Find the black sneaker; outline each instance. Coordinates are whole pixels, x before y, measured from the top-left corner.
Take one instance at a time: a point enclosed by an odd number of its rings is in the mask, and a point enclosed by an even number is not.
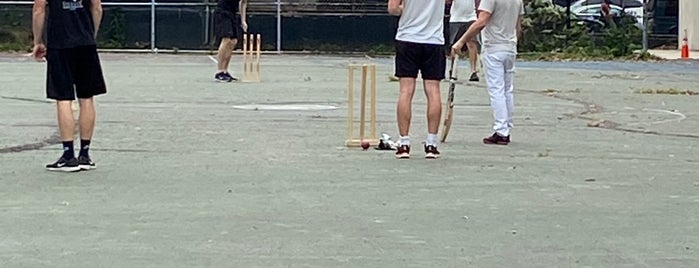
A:
[[[96,167],[95,163],[91,160],[89,156],[82,156],[82,155],[78,157],[78,164],[80,169],[83,170],[87,170],[96,169]]]
[[[232,77],[225,72],[220,72],[215,75],[215,81],[220,82],[229,82],[233,81]]]
[[[232,76],[230,73],[226,72],[225,71],[225,75],[228,76],[231,81],[238,81],[238,78]]]
[[[478,82],[479,80],[479,76],[478,78],[477,72],[473,72],[470,77],[469,81],[474,82]]]
[[[66,160],[63,156],[54,163],[46,165],[46,169],[50,171],[72,172],[75,172],[80,171],[80,166],[79,168],[78,160],[74,157],[71,159]]]
[[[436,146],[432,145],[428,145],[424,147],[425,153],[426,153],[425,158],[430,159],[434,159],[439,158],[440,154],[440,152],[438,151]]]
[[[401,159],[409,159],[410,157],[410,146],[408,145],[400,145],[402,146],[398,147],[396,154],[396,158]]]
[[[483,139],[483,143],[488,144],[507,145],[510,143],[510,137],[509,135],[504,137],[496,133],[495,133],[491,136],[487,137]]]

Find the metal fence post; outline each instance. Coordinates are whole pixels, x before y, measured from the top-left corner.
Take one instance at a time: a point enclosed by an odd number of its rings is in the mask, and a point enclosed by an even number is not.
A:
[[[205,44],[209,47],[211,42],[210,37],[210,24],[209,26],[210,20],[210,10],[209,1],[207,0],[204,2],[206,3],[205,12],[206,12],[205,17],[205,21],[204,25],[205,29],[205,36],[204,34]]]
[[[281,28],[281,4],[280,0],[276,0],[277,11],[276,26],[277,36],[276,45],[277,53],[281,54],[281,38],[282,40],[281,33],[282,33]]]
[[[157,50],[155,42],[156,38],[156,27],[155,22],[156,24],[155,12],[155,8],[156,4],[155,0],[151,0],[151,45],[151,49],[153,52],[157,52]]]
[[[646,0],[642,0],[643,15],[642,24],[643,29],[642,44],[642,49],[643,53],[646,53],[648,49],[648,25],[647,20],[648,16],[647,11],[647,2]]]

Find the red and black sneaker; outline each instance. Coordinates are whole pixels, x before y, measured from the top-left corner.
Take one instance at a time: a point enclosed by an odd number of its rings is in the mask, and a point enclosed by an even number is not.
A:
[[[510,137],[509,135],[504,137],[496,133],[495,133],[491,136],[487,137],[483,139],[483,143],[488,144],[507,145],[510,143]]]
[[[425,158],[428,159],[434,159],[439,158],[440,154],[440,152],[438,151],[436,146],[432,145],[427,145],[424,147],[425,151]]]
[[[396,158],[401,159],[409,159],[410,157],[410,146],[408,145],[403,145],[399,146],[395,155],[396,155]]]

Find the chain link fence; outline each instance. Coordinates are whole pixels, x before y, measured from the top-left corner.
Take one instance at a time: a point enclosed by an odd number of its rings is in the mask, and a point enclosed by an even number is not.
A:
[[[250,33],[260,33],[263,38],[263,49],[269,51],[299,50],[326,51],[365,51],[390,49],[397,24],[397,18],[389,16],[386,11],[386,1],[380,0],[303,0],[295,1],[249,0],[247,13]],[[104,16],[98,38],[100,48],[161,51],[169,49],[186,50],[213,50],[216,46],[216,41],[213,35],[213,12],[216,6],[216,1],[207,0],[196,2],[188,0],[112,0],[103,2]],[[9,43],[10,41],[31,43],[31,12],[33,1],[0,1],[0,43]]]

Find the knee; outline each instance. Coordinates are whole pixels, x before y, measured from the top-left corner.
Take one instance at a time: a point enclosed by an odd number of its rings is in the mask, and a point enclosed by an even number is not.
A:
[[[232,39],[228,38],[222,38],[221,41],[221,46],[227,48],[232,48],[234,43]]]

